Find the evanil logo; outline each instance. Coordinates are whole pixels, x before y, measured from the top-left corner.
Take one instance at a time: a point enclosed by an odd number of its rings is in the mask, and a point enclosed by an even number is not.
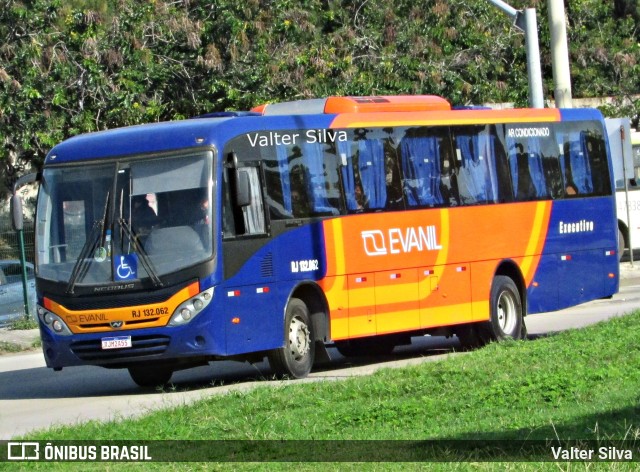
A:
[[[390,254],[396,254],[427,251],[438,250],[443,248],[437,239],[436,227],[432,225],[423,227],[393,228],[389,229],[386,234],[380,230],[367,230],[361,232],[365,253],[369,256],[380,256]]]

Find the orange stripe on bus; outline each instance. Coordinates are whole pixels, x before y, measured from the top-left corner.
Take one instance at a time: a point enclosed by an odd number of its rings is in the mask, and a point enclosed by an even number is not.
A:
[[[199,292],[199,283],[195,282],[179,291],[167,300],[162,302],[136,306],[127,306],[114,308],[85,310],[71,310],[47,298],[44,299],[45,307],[63,318],[70,330],[74,333],[104,332],[105,328],[110,329],[109,323],[113,321],[124,322],[122,329],[133,328],[141,328],[165,326],[171,316],[179,305]]]

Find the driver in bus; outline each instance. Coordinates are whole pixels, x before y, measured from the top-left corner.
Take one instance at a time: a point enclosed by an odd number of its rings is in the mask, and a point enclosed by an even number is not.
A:
[[[157,223],[157,215],[151,207],[146,195],[138,195],[132,197],[132,228],[138,236],[146,236]]]

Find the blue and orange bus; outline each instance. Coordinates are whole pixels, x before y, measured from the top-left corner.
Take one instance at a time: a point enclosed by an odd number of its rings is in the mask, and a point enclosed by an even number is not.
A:
[[[392,97],[335,97],[265,105],[248,112],[219,113],[182,121],[142,125],[76,136],[52,148],[43,166],[36,216],[36,268],[39,321],[46,364],[56,370],[79,364],[128,369],[135,382],[144,387],[168,382],[175,371],[221,359],[260,361],[267,357],[277,376],[304,378],[333,345],[344,355],[388,352],[419,334],[457,335],[466,346],[525,335],[524,315],[558,309],[609,296],[618,290],[617,227],[610,154],[602,116],[595,110],[516,109],[512,110],[453,109],[447,100],[432,96]]]

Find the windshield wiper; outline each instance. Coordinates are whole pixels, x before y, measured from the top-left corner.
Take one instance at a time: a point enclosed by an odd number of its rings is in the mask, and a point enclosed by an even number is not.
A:
[[[66,291],[67,294],[74,294],[74,288],[78,280],[83,278],[86,274],[93,259],[91,256],[95,252],[101,241],[104,224],[103,220],[96,220],[88,237],[85,242],[73,268]]]
[[[153,283],[155,287],[162,287],[163,285],[148,255],[143,247],[140,243],[137,236],[129,224],[127,220],[123,218],[119,218],[118,223],[126,235],[129,241],[133,246],[134,251],[138,254],[141,262],[143,266]]]
[[[76,283],[86,275],[93,259],[91,256],[101,244],[103,241],[103,236],[105,232],[105,224],[110,201],[111,192],[107,192],[104,206],[103,219],[95,221],[91,231],[85,242],[73,268],[66,291],[67,294],[73,294]]]

